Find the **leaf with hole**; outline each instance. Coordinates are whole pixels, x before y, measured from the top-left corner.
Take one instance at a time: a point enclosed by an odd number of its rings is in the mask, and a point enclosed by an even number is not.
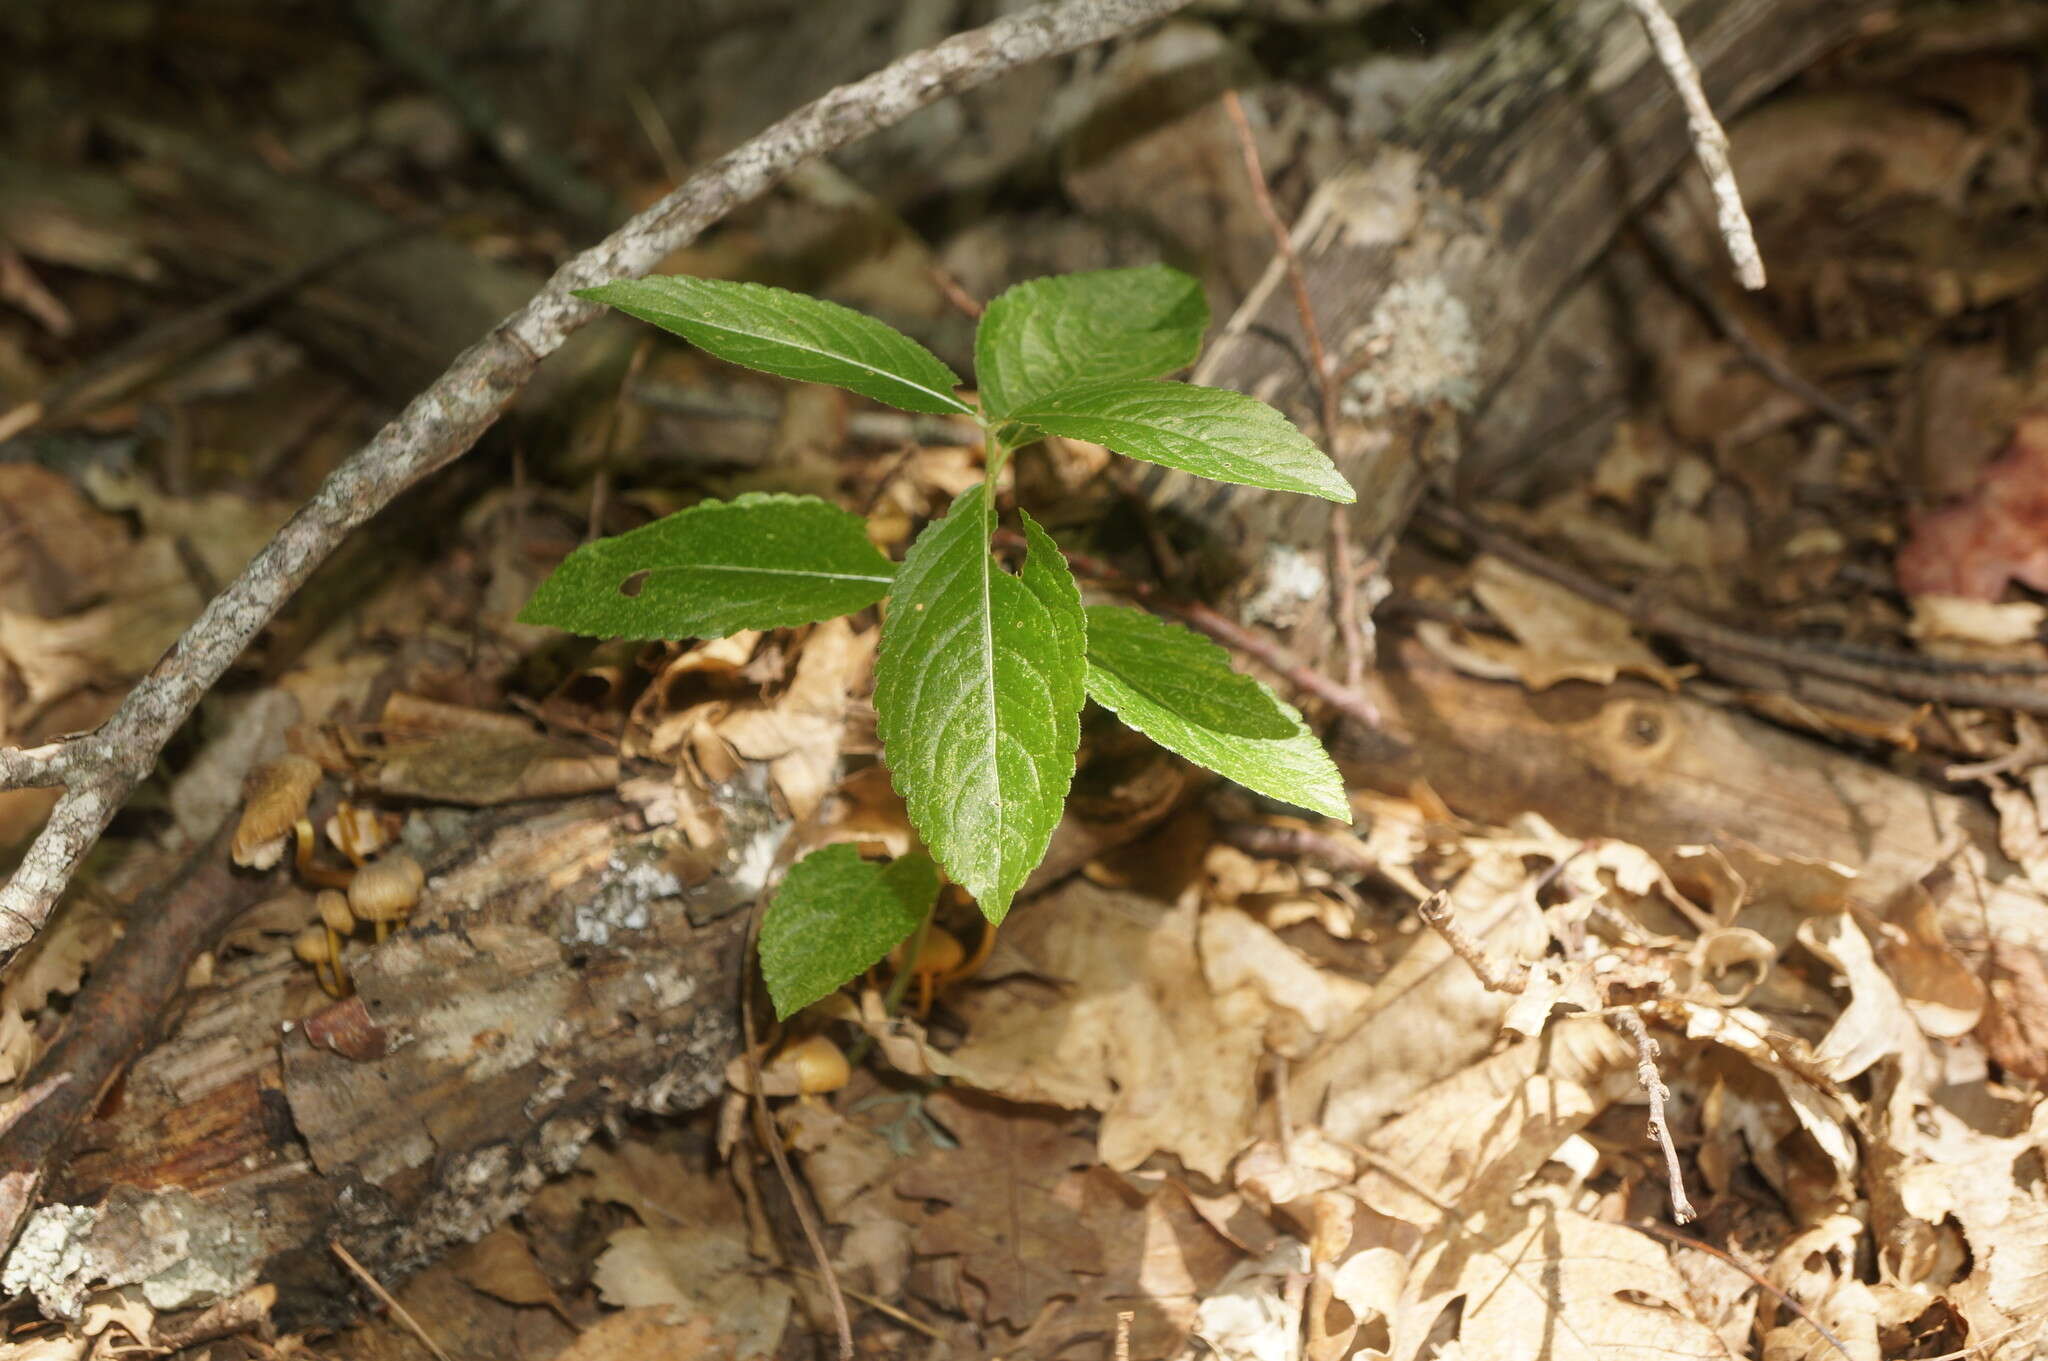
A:
[[[707,501],[631,531],[579,547],[536,589],[519,620],[594,636],[651,639],[723,636],[743,630],[795,626],[851,613],[877,602],[889,589],[897,568],[868,541],[862,519],[816,497],[747,493],[729,502]]]
[[[759,284],[678,276],[661,276],[639,280],[622,280],[577,291],[578,297],[605,304],[678,335],[720,359],[781,377],[841,387],[903,410],[934,414],[973,414],[973,409],[953,393],[961,380],[928,349],[879,320],[823,300]]]
[[[993,420],[1005,419],[1012,410],[1083,378],[1153,379],[1188,365],[1196,359],[1208,321],[1208,308],[1200,284],[1188,275],[1162,265],[1046,277],[1015,285],[988,303],[976,333],[976,377],[984,410]]]
[[[1242,393],[1182,383],[1110,379],[1077,382],[1021,405],[1006,417],[1047,434],[1091,441],[1125,455],[1218,481],[1306,494],[1341,503],[1353,503],[1357,496],[1331,461],[1279,411]]]
[[[784,1019],[829,994],[883,958],[915,930],[935,902],[941,883],[931,858],[915,851],[885,865],[863,859],[854,845],[836,844],[810,853],[790,868],[762,920],[759,947],[763,975],[779,1019]]]
[[[945,518],[928,526],[910,548],[899,571],[880,639],[874,701],[886,758],[915,828],[950,875],[973,895],[990,921],[1000,921],[1018,888],[1043,857],[1073,776],[1084,687],[1085,626],[1077,587],[1058,548],[1028,514],[1022,517],[1028,552],[1018,576],[999,569],[988,548],[995,518],[986,483],[962,492]]]
[[[1162,746],[1257,793],[1349,823],[1351,814],[1340,774],[1298,712],[1261,683],[1232,669],[1226,650],[1185,628],[1130,607],[1094,606],[1087,609],[1088,696]]]

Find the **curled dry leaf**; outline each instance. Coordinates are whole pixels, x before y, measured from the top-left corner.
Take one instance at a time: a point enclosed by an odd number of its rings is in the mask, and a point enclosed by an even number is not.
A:
[[[1221,1177],[1230,1160],[1252,1137],[1257,1073],[1264,1056],[1264,1029],[1274,1009],[1257,989],[1246,985],[1215,993],[1204,975],[1199,939],[1200,915],[1192,904],[1178,908],[1078,881],[1030,905],[1002,933],[1009,955],[1029,971],[963,997],[957,1006],[968,1022],[968,1037],[952,1057],[954,1064],[978,1074],[978,1085],[1013,1099],[1100,1110],[1100,1158],[1113,1169],[1128,1170],[1158,1151],[1170,1152],[1203,1176]],[[1264,932],[1247,918],[1241,932]]]
[[[1678,678],[1637,636],[1626,617],[1500,560],[1487,555],[1474,563],[1471,589],[1497,621],[1515,637],[1513,645],[1485,635],[1468,634],[1451,643],[1444,659],[1493,678],[1516,678],[1533,690],[1543,690],[1567,680],[1585,680],[1606,685],[1625,672],[1640,675],[1675,690]],[[1439,644],[1449,641],[1447,634],[1438,633]]]

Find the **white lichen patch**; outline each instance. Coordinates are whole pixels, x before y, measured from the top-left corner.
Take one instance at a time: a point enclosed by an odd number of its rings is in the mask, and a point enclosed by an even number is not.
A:
[[[252,1284],[260,1245],[237,1230],[234,1205],[219,1200],[203,1205],[187,1192],[120,1187],[99,1208],[47,1205],[32,1216],[0,1274],[0,1287],[12,1294],[31,1293],[49,1317],[77,1318],[88,1296],[103,1286],[139,1285],[147,1302],[159,1312],[210,1304]]]
[[[0,1273],[0,1285],[11,1297],[32,1292],[46,1313],[59,1317],[76,1317],[88,1287],[78,1279],[86,1259],[85,1240],[98,1218],[98,1210],[52,1203],[37,1210],[29,1219]]]
[[[1295,622],[1304,606],[1320,597],[1327,584],[1327,574],[1317,557],[1285,544],[1273,544],[1267,548],[1256,574],[1258,589],[1244,604],[1241,612],[1246,621],[1285,628]]]
[[[1480,361],[1479,343],[1466,305],[1436,276],[1397,282],[1387,290],[1369,320],[1346,337],[1344,349],[1348,362],[1367,361],[1347,383],[1341,401],[1344,416],[1367,421],[1396,409],[1446,401],[1461,409],[1468,407],[1477,393],[1472,378]]]

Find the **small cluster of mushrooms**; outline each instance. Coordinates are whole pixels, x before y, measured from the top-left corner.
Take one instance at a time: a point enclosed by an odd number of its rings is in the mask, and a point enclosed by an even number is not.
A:
[[[294,869],[301,883],[316,889],[318,922],[305,927],[294,939],[294,954],[312,968],[323,989],[336,998],[348,996],[352,988],[342,960],[344,942],[363,925],[370,925],[378,942],[409,917],[424,889],[425,873],[415,858],[399,850],[379,855],[389,843],[393,829],[388,819],[374,811],[343,803],[324,822],[325,837],[351,862],[347,868],[320,865],[316,860],[317,838],[308,806],[324,771],[316,761],[302,755],[285,755],[253,771],[230,853],[236,865],[267,870],[282,861],[287,845],[295,845]]]

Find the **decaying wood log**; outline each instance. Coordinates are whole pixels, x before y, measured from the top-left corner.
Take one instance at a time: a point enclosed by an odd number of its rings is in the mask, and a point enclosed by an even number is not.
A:
[[[1400,793],[1422,779],[1458,813],[1496,824],[1532,810],[1568,834],[1627,840],[1659,855],[1686,845],[1745,845],[1789,861],[1830,861],[1854,872],[1845,890],[1851,901],[1882,916],[1896,896],[1967,846],[1983,857],[1982,902],[1973,890],[1952,894],[1955,932],[2048,948],[2048,928],[2035,891],[2001,852],[1991,812],[1979,800],[1937,789],[1832,746],[1686,695],[1627,678],[1605,686],[1569,682],[1542,692],[1462,675],[1410,640],[1386,650],[1378,680],[1389,724],[1378,733],[1347,734],[1338,753],[1352,778]]]
[[[327,1246],[339,1240],[380,1279],[398,1280],[450,1246],[477,1238],[518,1209],[543,1180],[572,1166],[591,1134],[627,1109],[669,1113],[702,1105],[719,1090],[738,1037],[735,1000],[745,915],[781,828],[736,806],[728,822],[761,853],[715,867],[616,799],[596,798],[443,825],[421,913],[390,942],[349,953],[357,996],[300,1019],[288,1013],[303,966],[278,960],[224,964],[220,983],[200,991],[164,1041],[135,1064],[9,1259],[10,1281],[34,1292],[46,1309],[69,1314],[96,1283],[137,1283],[160,1310],[205,1304],[262,1281],[280,1287],[276,1316],[285,1328],[340,1324],[362,1303]]]
[[[1383,554],[1422,485],[1447,479],[1458,460],[1462,423],[1484,417],[1490,400],[1515,378],[1562,299],[1606,248],[1630,212],[1667,181],[1691,153],[1676,100],[1638,25],[1621,0],[1546,0],[1522,7],[1408,115],[1399,131],[1317,189],[1293,234],[1333,363],[1349,376],[1333,455],[1360,492],[1355,536],[1368,553]],[[1693,0],[1671,4],[1718,113],[1730,118],[1854,33],[1860,18],[1884,7],[1883,0]],[[1274,402],[1313,430],[1317,407],[1294,303],[1276,260],[1203,361],[1197,381],[1235,387]],[[1162,471],[1150,483],[1156,501],[1217,542],[1257,552],[1321,544],[1329,508],[1321,501],[1225,487]]]

